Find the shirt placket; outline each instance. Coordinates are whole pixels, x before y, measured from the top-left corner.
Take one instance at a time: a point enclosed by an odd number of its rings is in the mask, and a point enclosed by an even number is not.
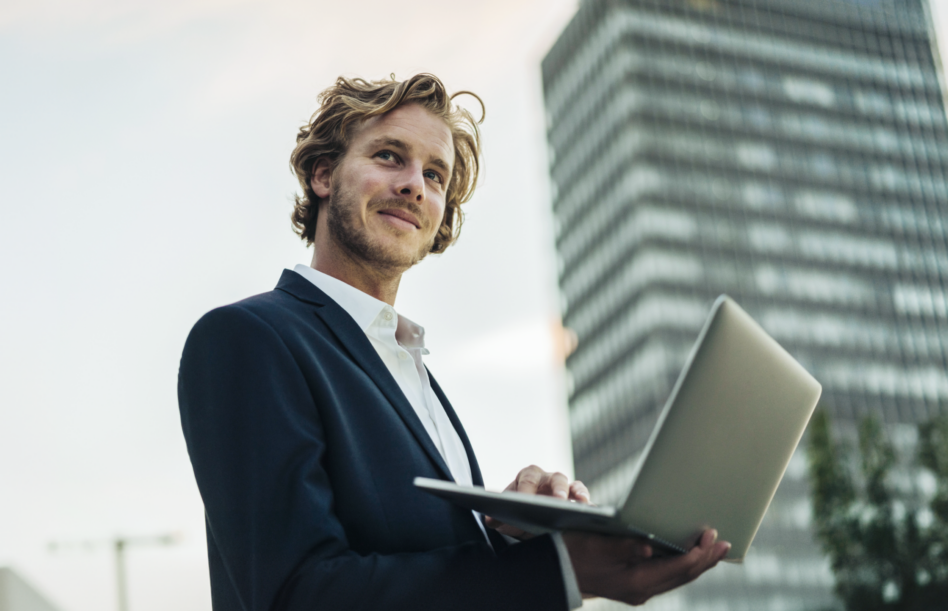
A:
[[[425,404],[428,409],[442,443],[446,448],[450,442],[444,438],[454,432],[453,426],[449,420],[444,409],[438,409],[435,405],[435,395],[430,383],[430,379],[422,362],[420,349],[415,349],[418,353],[412,355],[416,362],[416,368],[423,387],[423,392]],[[471,485],[470,467],[466,460],[466,455],[463,455],[464,449],[460,447],[458,452],[447,453],[446,460],[457,483],[464,485]],[[458,445],[459,439],[450,445]]]
[[[409,342],[413,345],[407,346],[399,343],[396,337],[397,322],[392,321],[398,316],[391,310],[385,309],[381,317],[385,322],[379,329],[381,342],[393,354],[405,380],[417,381],[420,386],[420,398],[432,427],[428,431],[432,441],[445,462],[456,483],[467,485],[473,485],[470,465],[462,444],[444,410],[434,394],[427,371],[424,366],[422,356],[428,352],[424,349],[423,330],[417,328]],[[492,546],[480,514],[472,509],[472,514],[488,544]],[[444,438],[452,433],[456,436],[451,440]],[[409,359],[414,371],[409,370]]]
[[[397,314],[387,308],[382,311],[381,317],[384,322],[381,329],[382,333],[381,341],[393,356],[402,373],[401,378],[410,387],[402,389],[407,394],[414,395],[416,401],[408,400],[414,405],[423,405],[427,416],[427,422],[422,421],[426,429],[430,428],[429,433],[436,448],[453,473],[453,467],[450,461],[435,412],[428,399],[425,383],[428,379],[419,377],[417,368],[421,353],[417,348],[410,349],[398,343],[396,338]],[[417,356],[411,351],[418,350]]]

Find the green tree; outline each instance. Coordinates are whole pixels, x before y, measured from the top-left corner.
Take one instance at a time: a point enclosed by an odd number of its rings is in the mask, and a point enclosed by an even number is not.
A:
[[[935,484],[935,491],[930,504],[930,512],[931,524],[929,528],[930,548],[925,563],[921,568],[924,577],[933,583],[948,584],[948,414],[943,416],[921,426],[919,430],[919,446],[918,459],[921,466],[934,476]],[[944,609],[948,607],[948,589],[943,584],[941,590]]]
[[[918,451],[910,471],[912,477],[934,477],[935,489],[930,504],[915,502],[892,485],[893,470],[898,467],[897,455],[877,419],[868,416],[859,425],[858,458],[854,459],[852,447],[834,440],[830,419],[825,410],[818,410],[809,427],[807,453],[815,531],[819,542],[830,560],[836,583],[836,591],[849,611],[943,611],[948,608],[948,417],[943,416],[919,427]]]

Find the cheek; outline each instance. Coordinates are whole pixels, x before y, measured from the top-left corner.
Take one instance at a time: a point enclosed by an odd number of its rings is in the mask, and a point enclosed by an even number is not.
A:
[[[390,170],[378,166],[373,164],[368,164],[358,169],[358,174],[352,177],[363,190],[376,196],[387,196],[391,188],[392,178]]]
[[[384,196],[387,192],[388,183],[386,182],[385,177],[370,172],[361,177],[361,187],[366,193],[375,196]]]
[[[433,220],[434,231],[436,231],[440,226],[443,219],[446,207],[445,203],[443,199],[436,201],[430,198],[428,202],[429,206],[429,217]]]
[[[375,168],[369,167],[357,167],[348,169],[351,170],[343,176],[343,184],[348,185],[348,191],[361,200],[369,200],[384,197],[386,184],[383,176],[378,173]]]

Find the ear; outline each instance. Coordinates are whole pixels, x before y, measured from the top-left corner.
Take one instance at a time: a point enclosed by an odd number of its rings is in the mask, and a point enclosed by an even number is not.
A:
[[[332,165],[329,159],[325,157],[320,157],[315,164],[310,181],[310,185],[315,195],[322,199],[328,198],[331,193],[332,189],[331,181],[332,177]]]

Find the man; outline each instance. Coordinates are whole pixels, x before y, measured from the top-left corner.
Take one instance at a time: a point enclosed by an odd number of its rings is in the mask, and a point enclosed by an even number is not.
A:
[[[452,101],[437,77],[422,74],[403,82],[341,78],[320,96],[321,107],[298,136],[291,162],[305,194],[297,199],[292,221],[303,239],[314,246],[312,266],[284,272],[275,290],[210,312],[195,325],[184,348],[179,377],[179,400],[185,437],[205,507],[214,610],[379,609],[563,609],[581,606],[580,592],[636,603],[693,579],[719,561],[729,548],[709,530],[687,555],[654,559],[646,542],[572,533],[531,538],[505,525],[489,524],[523,541],[503,538],[476,515],[413,488],[416,475],[483,485],[472,448],[448,400],[423,365],[423,329],[393,310],[401,275],[430,252],[443,252],[456,237],[461,221],[460,205],[470,197],[478,176],[478,124]],[[507,489],[589,502],[583,484],[528,466]]]

